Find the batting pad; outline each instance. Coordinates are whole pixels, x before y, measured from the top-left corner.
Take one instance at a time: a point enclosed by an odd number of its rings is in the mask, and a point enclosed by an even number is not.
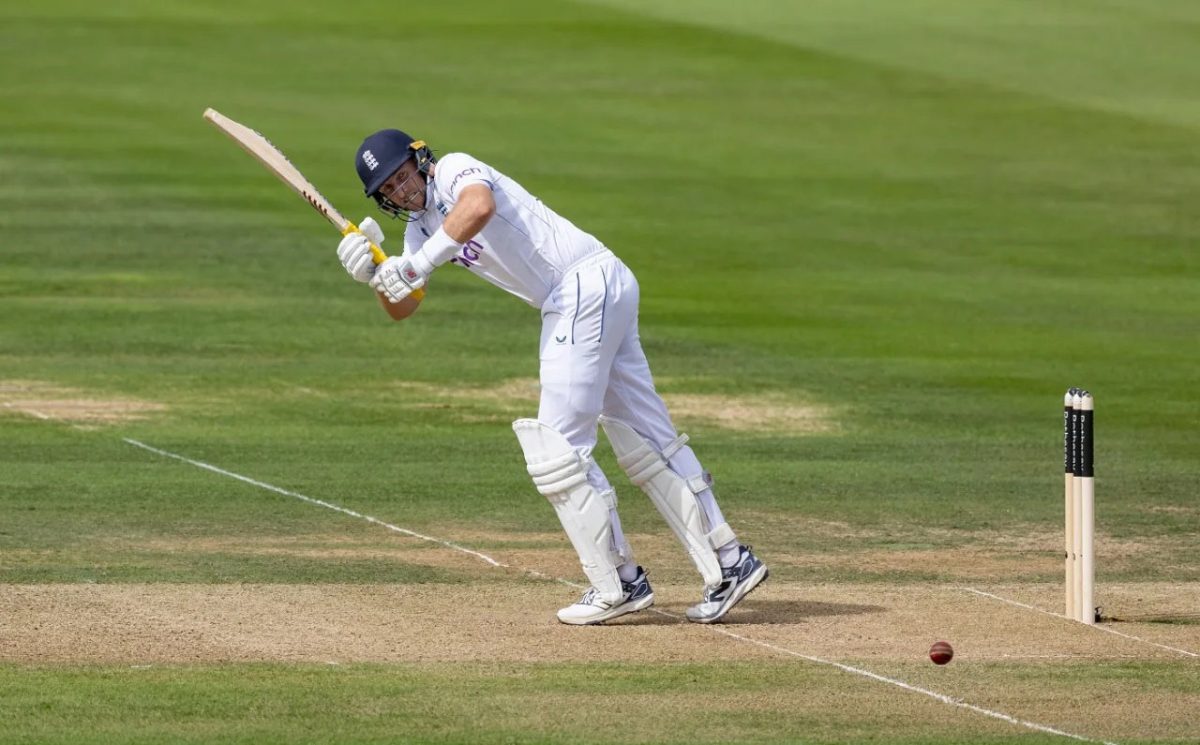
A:
[[[601,415],[600,421],[618,459],[618,463],[634,484],[643,489],[688,551],[707,586],[719,585],[723,578],[716,549],[735,538],[727,522],[710,528],[696,494],[709,487],[701,474],[688,479],[671,470],[664,455],[655,449],[652,444],[624,422]],[[676,441],[674,452],[687,440],[685,434]]]
[[[590,461],[582,457],[561,433],[536,419],[518,419],[512,425],[524,453],[528,471],[536,487],[552,504],[568,537],[578,554],[585,574],[604,600],[611,603],[620,602],[624,596],[617,569],[620,559],[614,544],[609,501],[586,480]]]

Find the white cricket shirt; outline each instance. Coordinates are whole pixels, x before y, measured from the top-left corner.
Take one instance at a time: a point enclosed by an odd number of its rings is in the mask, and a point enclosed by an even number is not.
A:
[[[553,288],[557,286],[570,267],[587,259],[611,253],[601,242],[552,210],[515,181],[479,160],[462,153],[451,153],[437,160],[436,173],[427,190],[427,207],[416,220],[408,224],[405,233],[405,252],[410,253],[419,249],[428,237],[439,229],[466,186],[482,183],[491,189],[496,206],[495,214],[478,234],[464,244],[452,262],[459,265],[535,307],[541,307]]]

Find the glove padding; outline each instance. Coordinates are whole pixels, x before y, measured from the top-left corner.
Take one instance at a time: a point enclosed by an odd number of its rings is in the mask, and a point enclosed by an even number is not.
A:
[[[372,243],[381,245],[385,237],[378,223],[372,217],[365,217],[359,225],[359,231],[346,235],[339,244],[337,252],[340,261],[350,276],[357,281],[366,283],[372,279],[377,270],[370,247]]]
[[[398,303],[426,285],[428,271],[422,271],[415,266],[409,255],[391,257],[377,267],[370,284],[372,288],[386,296],[391,303]]]

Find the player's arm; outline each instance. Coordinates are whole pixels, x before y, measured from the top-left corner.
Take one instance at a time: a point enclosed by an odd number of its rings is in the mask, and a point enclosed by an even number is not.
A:
[[[448,262],[459,254],[463,244],[475,237],[495,214],[496,206],[489,184],[475,183],[466,186],[456,193],[457,199],[447,215],[442,226],[419,247],[411,253],[407,251],[401,259],[407,262],[422,282],[438,267]]]
[[[460,253],[463,244],[473,239],[495,215],[497,207],[493,194],[498,175],[483,162],[463,153],[449,153],[436,163],[435,180],[435,198],[450,208],[442,225],[433,235],[428,237],[412,257],[414,268],[425,276]]]
[[[383,292],[375,290],[381,304],[390,317],[394,320],[398,321],[403,320],[415,313],[422,300],[411,294],[400,301],[395,303],[391,302]]]
[[[496,206],[491,188],[486,184],[474,183],[463,188],[457,202],[445,219],[443,228],[448,236],[460,245],[475,237],[495,214]]]
[[[464,154],[451,153],[436,164],[436,197],[445,204],[451,205],[442,225],[417,248],[399,257],[392,257],[380,265],[371,281],[372,286],[383,293],[391,304],[398,304],[423,286],[436,268],[450,261],[461,252],[463,244],[475,237],[495,214],[496,205],[492,192],[496,178],[489,166]]]
[[[416,250],[389,259],[379,266],[371,284],[381,295],[390,316],[398,321],[414,313],[420,302],[410,302],[415,291],[423,287],[434,270],[459,254],[462,245],[479,233],[496,212],[496,206],[490,187],[484,183],[464,186],[441,227]]]

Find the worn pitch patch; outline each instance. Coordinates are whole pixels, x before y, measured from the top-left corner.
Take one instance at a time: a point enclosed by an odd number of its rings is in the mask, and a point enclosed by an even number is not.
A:
[[[154,413],[164,411],[167,407],[159,403],[127,398],[104,398],[90,397],[83,391],[42,381],[18,380],[1,380],[0,385],[0,412],[7,412],[42,419],[88,425],[103,425],[143,419]]]
[[[597,629],[591,635],[556,622],[554,610],[573,601],[579,593],[555,583],[516,579],[508,583],[467,586],[430,584],[324,585],[180,584],[0,585],[0,662],[35,663],[125,663],[250,661],[347,662],[507,661],[511,662],[630,661],[773,659],[778,656],[768,650],[733,645],[702,627],[644,613],[628,628]]]
[[[513,575],[512,581],[462,584],[57,584],[0,586],[0,663],[287,661],[465,661],[483,659],[518,662],[663,661],[778,659],[771,649],[734,644],[678,617],[696,599],[693,585],[656,584],[656,604],[673,616],[642,612],[585,632],[556,622],[553,611],[577,598],[578,592],[554,582],[533,582]],[[771,580],[731,613],[724,627],[753,639],[828,659],[923,666],[930,642],[948,638],[956,647],[956,668],[982,662],[1072,659],[1083,661],[1178,660],[1178,655],[1128,639],[1113,637],[1064,619],[999,605],[952,587],[827,584],[801,585]],[[1121,592],[1145,597],[1165,589],[1149,585],[1129,585]],[[1160,628],[1157,635],[1183,639],[1196,633],[1187,628]],[[1127,624],[1149,634],[1148,624]],[[1165,595],[1154,607],[1171,604]],[[1197,587],[1185,589],[1194,599]]]

